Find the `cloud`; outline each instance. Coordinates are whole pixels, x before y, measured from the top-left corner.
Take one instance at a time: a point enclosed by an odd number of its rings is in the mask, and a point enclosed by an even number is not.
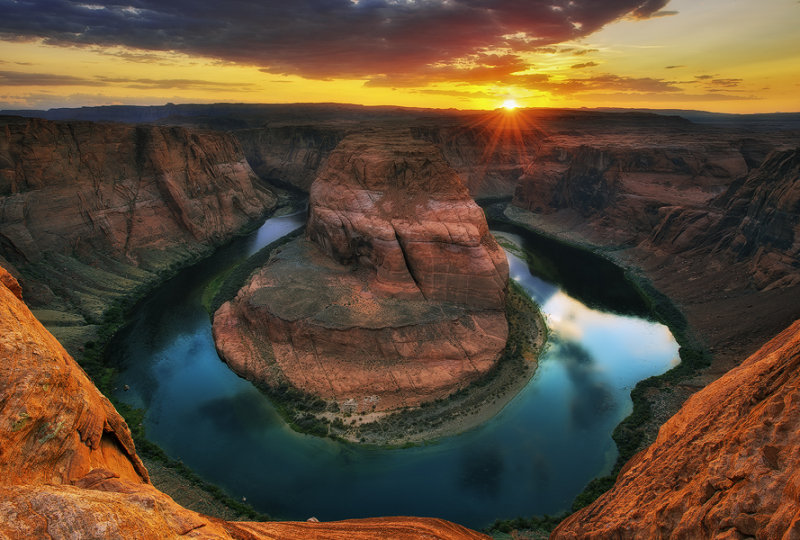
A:
[[[685,65],[668,65],[670,66],[665,66],[665,69],[676,69],[685,67]]]
[[[468,64],[463,62],[422,67],[416,71],[396,74],[384,74],[372,77],[366,82],[364,86],[379,87],[413,87],[445,82],[457,82],[467,84],[483,84],[502,83],[512,79],[513,74],[527,69],[530,67],[522,58],[514,54],[476,54],[468,58]]]
[[[214,90],[235,88],[240,90],[244,90],[254,85],[247,83],[224,82],[190,79],[160,79],[138,78],[124,78],[98,77],[95,80],[100,84],[105,84],[135,89],[207,89]]]
[[[720,78],[716,79],[711,79],[710,84],[717,87],[732,88],[738,87],[743,80],[744,79],[738,78]]]
[[[571,69],[580,69],[594,67],[600,64],[597,63],[592,61],[588,62],[571,65]]]
[[[12,71],[0,71],[0,86],[66,86],[85,85],[87,80],[83,78],[65,75],[59,75],[40,73],[31,73]]]
[[[641,19],[659,15],[669,0],[523,0],[297,0],[290,2],[265,2],[261,0],[232,0],[228,2],[206,2],[195,0],[114,0],[83,3],[60,0],[19,0],[3,3],[3,16],[0,20],[0,38],[13,41],[40,40],[50,44],[95,47],[125,47],[146,51],[177,52],[268,68],[271,73],[300,75],[309,78],[361,78],[378,74],[394,77],[442,63],[447,64],[492,48],[508,48],[513,51],[545,47],[591,34],[612,21],[627,17]]]
[[[611,74],[599,74],[592,77],[556,79],[540,75],[520,77],[521,82],[524,81],[526,87],[562,95],[569,95],[578,93],[597,92],[621,92],[654,94],[673,93],[678,93],[682,90],[672,82],[648,77],[640,78],[622,76]]]
[[[650,14],[648,18],[656,18],[660,17],[673,16],[678,14],[680,12],[676,11],[664,10],[660,10]]]
[[[591,48],[589,49],[580,49],[572,51],[572,55],[575,56],[579,56],[584,55],[595,52],[599,52],[599,49]]]

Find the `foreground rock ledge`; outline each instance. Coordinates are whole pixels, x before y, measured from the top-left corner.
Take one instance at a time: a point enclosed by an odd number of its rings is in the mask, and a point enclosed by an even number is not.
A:
[[[444,162],[437,149],[403,134],[397,136],[375,133],[345,138],[329,158],[326,167],[312,185],[307,237],[275,251],[268,264],[255,274],[233,301],[224,304],[215,314],[213,330],[216,344],[225,361],[239,374],[271,390],[290,386],[332,403],[342,412],[387,411],[443,398],[487,373],[496,363],[509,335],[504,310],[508,271],[506,257],[489,232],[482,210],[474,203],[457,174]]]
[[[479,539],[488,537],[440,519],[403,517],[350,520],[335,522],[226,522],[185,509],[150,484],[148,474],[136,452],[126,423],[58,342],[33,316],[21,299],[16,281],[0,266],[0,356],[4,360],[0,365],[0,538],[174,538],[178,537],[216,539],[248,538],[257,539],[294,538],[347,539],[398,538]]]

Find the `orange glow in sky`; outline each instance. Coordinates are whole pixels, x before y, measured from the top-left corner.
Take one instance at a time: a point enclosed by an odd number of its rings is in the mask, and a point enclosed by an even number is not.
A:
[[[252,1],[252,12],[231,16],[199,0],[197,11],[177,18],[153,0],[144,0],[135,8],[103,3],[72,4],[62,12],[37,17],[18,6],[36,5],[36,1],[9,4],[0,26],[0,109],[71,107],[87,105],[228,102],[271,103],[304,102],[334,102],[440,108],[487,109],[526,107],[608,107],[686,109],[748,113],[753,112],[800,111],[800,4],[795,0],[655,0],[616,0],[610,4],[625,4],[629,12],[602,18],[584,2],[530,1],[530,8],[519,7],[520,3],[500,0],[483,14],[472,0],[377,0],[369,3],[304,0],[297,5],[320,12],[319,28],[291,27],[300,18],[287,14],[286,23],[259,23],[259,16],[270,21],[280,14],[268,3]],[[210,39],[202,24],[219,24],[220,29],[243,27]],[[401,8],[405,18],[385,16]],[[146,32],[161,25],[171,31]],[[76,23],[86,31],[75,34]]]

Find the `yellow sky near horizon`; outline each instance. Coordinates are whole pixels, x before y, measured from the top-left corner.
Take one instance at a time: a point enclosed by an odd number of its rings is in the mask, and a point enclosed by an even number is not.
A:
[[[115,47],[50,45],[37,41],[0,41],[0,109],[71,107],[87,105],[225,102],[269,103],[332,102],[438,108],[495,109],[511,98],[524,107],[592,107],[675,108],[737,113],[800,111],[800,3],[795,0],[770,0],[758,3],[745,0],[671,0],[664,15],[643,20],[621,19],[586,37],[528,52],[487,49],[481,57],[464,58],[461,65],[431,66],[429,71],[410,75],[408,80],[351,78],[318,80],[265,72],[260,67],[185,54]],[[526,64],[516,71],[504,66],[512,53]],[[492,79],[474,68],[484,68],[504,73]]]

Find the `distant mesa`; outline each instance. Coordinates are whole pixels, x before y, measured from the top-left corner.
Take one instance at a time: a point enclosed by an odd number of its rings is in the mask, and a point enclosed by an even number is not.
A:
[[[235,299],[223,305],[214,315],[214,338],[222,357],[237,373],[268,389],[291,387],[320,398],[336,408],[356,412],[387,411],[442,398],[478,379],[495,365],[509,335],[504,310],[508,273],[506,256],[490,233],[482,210],[474,202],[457,174],[448,166],[434,146],[402,134],[372,133],[348,136],[334,150],[310,190],[310,212],[305,237],[275,250],[268,263],[254,274]]]

